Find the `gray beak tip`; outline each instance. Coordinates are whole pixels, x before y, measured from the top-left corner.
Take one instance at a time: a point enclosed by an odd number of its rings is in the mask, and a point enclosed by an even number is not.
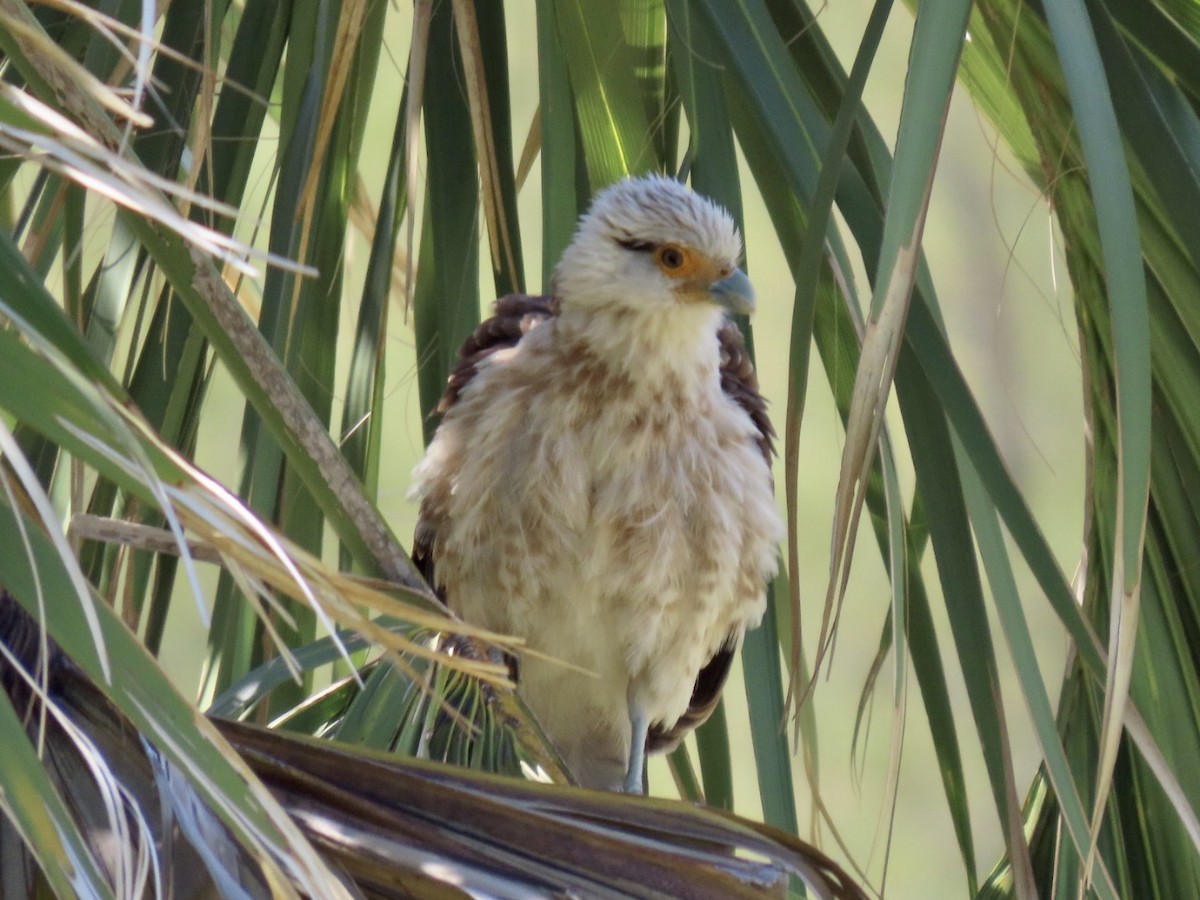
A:
[[[750,315],[755,311],[756,305],[755,291],[747,275],[741,269],[735,269],[731,274],[713,283],[709,288],[709,292],[716,303],[732,313]]]

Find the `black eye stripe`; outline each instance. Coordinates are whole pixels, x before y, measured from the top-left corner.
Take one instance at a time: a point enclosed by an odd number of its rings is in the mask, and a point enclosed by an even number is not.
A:
[[[654,242],[631,238],[627,239],[617,239],[617,243],[622,247],[628,250],[636,252],[652,252],[657,249],[658,245]]]

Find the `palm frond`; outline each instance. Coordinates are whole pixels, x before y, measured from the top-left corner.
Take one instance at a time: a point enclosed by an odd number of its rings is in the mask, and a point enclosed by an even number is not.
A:
[[[910,40],[889,0],[862,9],[862,31],[847,44],[833,20],[854,10],[780,0],[416,4],[411,12],[380,3],[105,4],[0,0],[0,580],[69,657],[53,685],[22,648],[6,643],[0,732],[20,749],[0,767],[0,891],[130,896],[193,878],[250,894],[453,893],[453,877],[482,892],[536,892],[553,885],[591,895],[791,893],[805,879],[816,896],[856,896],[848,881],[793,837],[803,829],[881,893],[898,897],[896,854],[913,852],[934,808],[964,873],[919,895],[1173,897],[1200,894],[1200,670],[1197,664],[1200,455],[1200,273],[1200,15],[1179,0],[919,5]],[[762,818],[771,826],[450,770],[427,760],[568,780],[508,684],[501,654],[520,652],[519,637],[482,634],[452,620],[416,574],[398,538],[413,516],[399,498],[462,338],[495,296],[549,275],[591,193],[625,172],[676,171],[733,211],[746,234],[752,275],[788,302],[764,304],[753,346],[785,440],[780,479],[790,522],[786,572],[773,586],[767,622],[745,642],[744,687],[651,784]],[[979,287],[978,236],[956,236],[954,263],[924,248],[959,165],[952,132],[955,75],[1007,146],[1026,190],[1045,198],[1070,281],[1080,358],[1059,368],[1085,400],[1079,445],[1085,512],[1066,534],[1013,459],[956,312]],[[927,769],[946,803],[907,800],[906,780]],[[871,803],[841,801],[833,786],[866,769]],[[185,817],[156,855],[146,834],[164,834],[163,808]],[[173,684],[243,724],[212,724]],[[1040,326],[1028,324],[1005,350],[1023,360]],[[1043,633],[1057,629],[1070,644],[1048,664]],[[842,731],[854,736],[849,766],[830,756]],[[881,717],[891,737],[880,752],[864,736]],[[96,829],[118,829],[121,853],[97,846]],[[894,110],[875,105],[882,82],[895,83]],[[376,748],[363,755],[301,734]],[[187,664],[178,649],[203,646],[206,660]],[[783,728],[789,685],[797,729]],[[826,384],[808,372],[815,345]],[[899,35],[902,71],[887,69]],[[877,122],[899,122],[894,145]],[[891,689],[873,715],[872,691]]]

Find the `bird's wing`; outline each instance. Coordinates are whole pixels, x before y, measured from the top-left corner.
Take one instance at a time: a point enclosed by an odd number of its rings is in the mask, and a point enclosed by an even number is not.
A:
[[[444,414],[455,404],[463,390],[476,374],[486,359],[496,352],[516,346],[523,335],[557,313],[552,297],[512,294],[495,301],[495,315],[481,323],[465,341],[459,352],[459,358],[448,380],[446,389],[437,408],[437,413]],[[412,552],[413,561],[428,584],[436,590],[432,541],[434,536],[422,509],[418,516],[425,521],[418,524]]]
[[[725,320],[719,332],[721,385],[723,392],[745,410],[757,429],[756,442],[769,468],[773,459],[775,433],[766,412],[766,401],[759,391],[757,378],[740,330],[733,320]],[[671,726],[659,724],[651,727],[646,747],[650,753],[672,750],[686,734],[705,722],[715,710],[730,669],[738,641],[738,635],[731,634],[729,639],[701,670],[696,679],[687,711]]]
[[[734,321],[726,319],[718,333],[720,348],[720,370],[722,390],[748,413],[758,432],[756,441],[768,466],[771,466],[774,454],[774,444],[775,432],[768,418],[766,400],[759,391],[758,380],[741,332]]]

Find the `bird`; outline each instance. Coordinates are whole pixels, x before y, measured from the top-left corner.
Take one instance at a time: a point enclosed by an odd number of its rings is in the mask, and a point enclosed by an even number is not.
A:
[[[463,621],[526,641],[516,671],[517,690],[582,787],[642,793],[647,752],[667,752],[713,713],[744,631],[759,624],[766,606],[766,582],[776,574],[783,525],[775,504],[771,466],[774,435],[742,335],[730,314],[750,314],[755,309],[755,290],[741,267],[741,234],[726,209],[669,176],[645,175],[618,180],[595,195],[553,271],[547,295],[506,295],[464,343],[438,409],[443,416],[415,472],[410,498],[420,502],[412,555],[423,575]]]

